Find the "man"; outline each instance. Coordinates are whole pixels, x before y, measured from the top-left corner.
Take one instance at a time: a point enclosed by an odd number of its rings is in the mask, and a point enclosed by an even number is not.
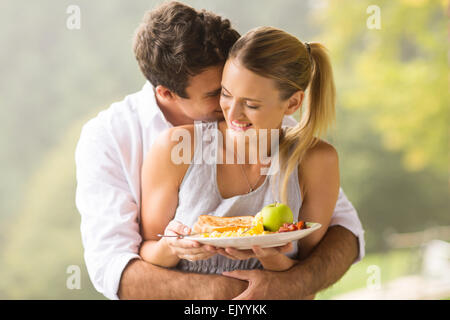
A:
[[[363,231],[355,210],[341,190],[329,229],[323,239],[309,257],[286,272],[272,272],[261,270],[235,270],[230,276],[183,273],[177,270],[158,267],[141,260],[138,254],[142,238],[139,233],[140,176],[143,159],[158,134],[170,127],[192,123],[196,120],[210,121],[222,118],[219,99],[222,68],[230,48],[240,35],[230,27],[230,22],[206,11],[199,12],[181,3],[169,2],[146,14],[135,36],[134,49],[139,66],[148,81],[140,92],[128,96],[89,121],[83,128],[76,152],[77,182],[76,202],[82,218],[81,229],[87,267],[91,279],[96,289],[107,297],[113,299],[229,299],[235,298],[250,299],[300,299],[309,297],[334,283],[347,271],[351,264],[364,257],[364,244]],[[295,119],[286,116],[284,124],[295,125]],[[173,232],[183,233],[182,226],[174,223]]]

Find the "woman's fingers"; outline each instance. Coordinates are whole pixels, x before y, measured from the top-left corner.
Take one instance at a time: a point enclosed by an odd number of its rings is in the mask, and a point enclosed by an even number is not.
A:
[[[218,248],[217,251],[217,253],[230,259],[235,260],[239,260],[235,257],[230,255],[226,252],[224,248]]]
[[[173,220],[171,221],[170,221],[165,230],[165,234],[170,235],[182,235],[189,234],[191,230],[190,229],[189,227],[183,224],[178,221],[174,220]]]
[[[199,248],[202,246],[199,242],[185,239],[175,238],[167,238],[167,240],[170,246],[175,247],[186,249],[195,248]]]
[[[172,251],[180,258],[192,261],[208,259],[213,255],[217,254],[215,247],[208,245],[203,245],[198,242],[182,238],[165,238]],[[187,226],[173,219],[168,225],[165,230],[164,235],[186,235],[191,233],[191,229]]]
[[[279,247],[276,248],[279,252],[283,253],[287,253],[292,251],[293,249],[293,243],[291,242],[287,243],[286,245]]]
[[[258,246],[253,246],[252,249],[255,254],[256,258],[267,258],[276,255],[280,253],[285,253],[289,252],[293,250],[293,246],[292,242],[280,247],[262,248]]]
[[[184,259],[184,257],[189,256],[191,261],[192,256],[197,256],[195,260],[199,260],[211,257],[217,253],[212,246],[206,246],[199,243],[195,241],[185,240],[186,239],[171,238],[168,243],[172,251],[179,257]]]
[[[241,250],[229,247],[230,248],[220,248],[218,249],[218,253],[227,257],[228,258],[235,260],[245,260],[256,256],[252,250]]]

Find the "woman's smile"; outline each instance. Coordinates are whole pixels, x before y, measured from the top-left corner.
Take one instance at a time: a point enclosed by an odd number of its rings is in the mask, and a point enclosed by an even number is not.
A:
[[[252,127],[252,124],[248,122],[244,122],[236,120],[232,120],[231,123],[231,128],[236,131],[245,131]]]

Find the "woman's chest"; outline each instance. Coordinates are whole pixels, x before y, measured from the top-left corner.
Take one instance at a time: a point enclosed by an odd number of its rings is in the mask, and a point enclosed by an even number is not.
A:
[[[215,182],[220,195],[225,199],[240,195],[246,194],[259,188],[265,182],[266,175],[261,175],[258,168],[258,170],[249,170],[238,164],[226,164],[222,165],[217,165],[216,170],[216,177]]]

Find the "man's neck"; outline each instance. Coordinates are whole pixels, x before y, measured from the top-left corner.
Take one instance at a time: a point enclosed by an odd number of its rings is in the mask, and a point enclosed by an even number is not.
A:
[[[155,93],[155,98],[158,106],[163,114],[166,120],[175,127],[175,126],[179,126],[189,124],[193,124],[194,122],[193,120],[187,117],[179,111],[177,107],[175,105],[165,104],[164,104],[159,100],[157,95]]]

